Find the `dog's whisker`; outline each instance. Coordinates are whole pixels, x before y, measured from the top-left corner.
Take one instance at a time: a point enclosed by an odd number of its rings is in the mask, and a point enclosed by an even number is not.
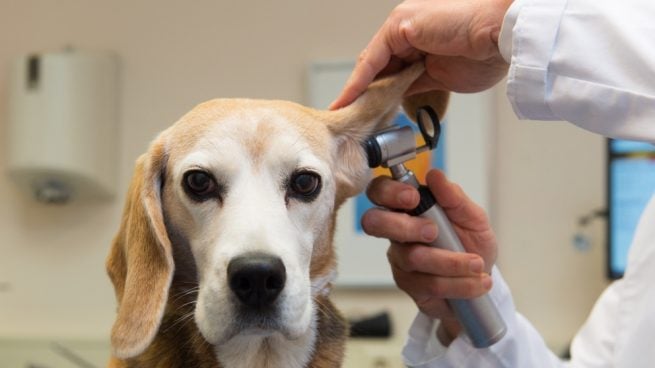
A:
[[[175,299],[195,293],[196,293],[199,291],[199,287],[196,286],[196,287],[191,288],[177,292],[174,296]]]
[[[196,281],[175,281],[176,284],[182,284],[195,285],[197,288],[198,282]]]
[[[180,328],[184,327],[185,323],[193,318],[195,311],[191,311],[179,317],[162,331],[165,333],[167,332],[174,327],[179,325],[179,329]]]
[[[195,305],[197,301],[195,300],[194,300],[183,304],[178,308],[183,309],[187,306],[191,305]]]
[[[172,298],[171,299],[171,303],[175,304],[183,300],[184,300],[185,297],[189,297],[187,296],[194,294],[192,293],[187,293],[185,294],[177,295]]]
[[[178,295],[181,296],[185,296],[196,293],[199,291],[199,287],[196,287],[179,293]]]

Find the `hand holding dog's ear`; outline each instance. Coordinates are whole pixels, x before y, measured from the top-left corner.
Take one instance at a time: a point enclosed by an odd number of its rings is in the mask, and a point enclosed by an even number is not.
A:
[[[348,105],[360,95],[374,79],[381,75],[395,72],[407,64],[424,60],[426,71],[407,91],[407,95],[433,90],[442,90],[458,92],[477,92],[491,87],[503,78],[507,71],[508,66],[500,54],[497,44],[503,18],[512,0],[485,0],[463,1],[459,0],[439,1],[407,0],[396,7],[362,53],[350,78],[339,97],[332,104],[330,108],[335,109]]]

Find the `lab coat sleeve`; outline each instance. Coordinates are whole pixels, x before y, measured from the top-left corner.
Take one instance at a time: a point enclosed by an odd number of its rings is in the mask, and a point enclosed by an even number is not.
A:
[[[619,280],[610,285],[603,293],[595,305],[590,315],[573,340],[571,347],[571,357],[572,355],[571,367],[598,368],[609,368],[613,366],[613,355],[617,338],[617,332],[619,327],[617,320],[621,314],[626,312],[620,308],[621,304],[620,293],[622,289],[623,280]]]
[[[603,0],[515,0],[505,17],[499,41],[499,47],[503,56],[510,64],[507,86],[507,95],[518,117],[524,119],[569,121],[583,128],[609,137],[655,141],[655,61],[655,49],[652,42],[655,31],[655,0],[625,0],[621,1]]]
[[[409,336],[403,352],[403,358],[407,366],[413,368],[495,368],[526,367],[539,368],[566,367],[565,363],[559,360],[547,347],[540,335],[524,317],[517,313],[509,290],[497,268],[492,271],[493,285],[489,295],[497,306],[507,326],[507,333],[501,340],[489,348],[479,349],[473,347],[470,342],[463,334],[458,337],[446,348],[439,343],[435,333],[438,322],[419,312],[410,329]]]

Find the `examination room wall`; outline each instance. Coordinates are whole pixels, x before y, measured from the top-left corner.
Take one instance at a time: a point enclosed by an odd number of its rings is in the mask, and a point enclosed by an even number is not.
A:
[[[304,76],[308,63],[317,60],[346,60],[355,58],[397,2],[376,0],[319,2],[296,0],[283,2],[149,1],[15,1],[1,0],[0,7],[0,163],[0,339],[76,338],[106,339],[115,312],[114,294],[103,269],[109,243],[118,227],[123,202],[135,158],[145,150],[150,140],[197,103],[214,97],[274,98],[305,102]],[[558,349],[564,346],[582,321],[604,284],[602,226],[595,224],[589,229],[595,240],[591,249],[583,253],[571,247],[577,217],[603,205],[603,139],[565,124],[518,122],[504,96],[504,87],[494,91],[497,103],[495,137],[488,150],[492,161],[491,216],[498,233],[500,249],[499,263],[515,295],[517,305],[545,336],[547,342]],[[6,178],[7,76],[10,61],[27,53],[57,50],[65,46],[94,50],[112,50],[119,56],[121,76],[119,96],[120,151],[116,157],[119,173],[116,199],[106,202],[79,202],[54,207],[38,204]],[[391,343],[399,349],[414,312],[413,303],[397,290],[337,290],[336,299],[346,312],[364,314],[389,308],[397,331]]]

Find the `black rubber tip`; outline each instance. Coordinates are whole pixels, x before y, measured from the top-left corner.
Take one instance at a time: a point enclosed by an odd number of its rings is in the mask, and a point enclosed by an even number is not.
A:
[[[380,147],[375,138],[373,137],[367,139],[367,140],[363,142],[363,146],[367,155],[368,165],[371,168],[376,168],[382,164],[382,155]]]
[[[420,201],[418,205],[413,209],[406,212],[408,214],[412,216],[419,216],[436,204],[436,200],[434,198],[432,194],[427,186],[421,185],[418,189],[420,196]]]

